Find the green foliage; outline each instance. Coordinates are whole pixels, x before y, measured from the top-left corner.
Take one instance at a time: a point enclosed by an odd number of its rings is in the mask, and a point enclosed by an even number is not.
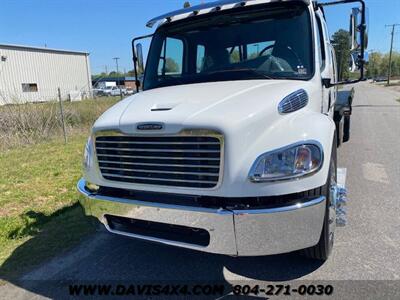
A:
[[[350,75],[349,69],[350,47],[351,49],[350,40],[350,35],[348,31],[341,29],[333,34],[332,38],[334,49],[335,49],[338,68],[338,74],[339,80],[344,80],[348,79]]]
[[[230,59],[231,63],[236,63],[240,62],[240,54],[238,50],[234,50],[230,55]]]
[[[176,61],[171,58],[166,58],[165,67],[165,73],[175,73],[179,71],[179,66]]]
[[[388,72],[389,62],[389,54],[383,54],[379,52],[374,52],[369,55],[369,61],[367,65],[367,77],[372,77],[387,76]],[[396,77],[400,76],[400,53],[394,52],[392,56],[392,76]]]
[[[358,75],[350,74],[348,66],[349,59],[350,55],[350,37],[349,32],[341,29],[334,34],[332,39],[334,48],[335,48],[338,67],[339,80],[345,80],[353,77]],[[381,76],[388,76],[389,60],[389,53],[385,54],[378,52],[372,52],[369,56],[369,61],[366,65],[366,76],[375,78]],[[396,77],[400,76],[400,53],[394,52],[392,56],[392,76]]]
[[[113,71],[112,70],[109,74],[109,77],[124,77],[125,75],[124,73]]]
[[[135,74],[134,69],[129,71],[126,74],[127,77],[135,77]],[[138,68],[137,73],[138,71],[138,76],[142,75],[144,72],[144,70],[140,68]]]
[[[99,74],[92,75],[92,80],[94,81],[98,80],[102,78],[111,77],[134,77],[135,75],[134,70],[129,70],[128,72],[124,73],[120,72],[118,73],[114,71],[112,71],[108,73],[103,72]],[[138,70],[138,75],[145,73],[143,72],[145,71],[140,68]]]
[[[92,81],[98,80],[102,78],[108,77],[108,73],[102,72],[103,73],[92,75],[91,78],[92,76]]]

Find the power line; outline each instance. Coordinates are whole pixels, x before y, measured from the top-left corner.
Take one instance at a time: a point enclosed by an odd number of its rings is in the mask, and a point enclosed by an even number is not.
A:
[[[390,79],[392,71],[392,61],[393,45],[394,41],[395,29],[397,26],[400,26],[400,24],[393,24],[389,25],[385,25],[385,27],[392,27],[391,38],[391,44],[390,49],[389,62],[388,75],[388,79],[387,83],[389,87],[390,84]]]

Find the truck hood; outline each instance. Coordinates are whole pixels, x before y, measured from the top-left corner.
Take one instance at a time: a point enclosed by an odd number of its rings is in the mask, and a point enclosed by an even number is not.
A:
[[[164,123],[164,129],[159,133],[173,134],[185,129],[211,129],[220,131],[233,130],[238,127],[252,127],[255,123],[262,121],[261,127],[270,126],[273,121],[280,116],[277,110],[279,102],[287,95],[301,88],[312,94],[312,86],[309,82],[288,80],[252,80],[250,81],[228,81],[175,86],[156,89],[143,92],[130,97],[121,102],[104,114],[95,124],[94,130],[117,129],[128,134],[146,133],[142,130],[138,132],[137,125],[144,123]],[[155,134],[150,129],[147,133]]]

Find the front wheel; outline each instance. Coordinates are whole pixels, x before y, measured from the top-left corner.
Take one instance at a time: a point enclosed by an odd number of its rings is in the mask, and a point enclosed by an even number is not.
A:
[[[336,138],[333,144],[330,165],[329,173],[327,183],[323,186],[319,188],[312,190],[308,192],[309,196],[326,196],[326,206],[324,222],[320,238],[318,244],[312,247],[303,250],[305,256],[314,259],[323,261],[327,260],[329,256],[332,251],[334,242],[334,236],[336,225],[336,205],[333,198],[332,191],[334,191],[337,183],[337,149]]]

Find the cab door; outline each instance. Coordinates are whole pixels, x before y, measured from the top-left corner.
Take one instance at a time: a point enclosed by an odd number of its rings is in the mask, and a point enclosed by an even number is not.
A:
[[[319,10],[316,14],[317,46],[317,53],[319,56],[320,65],[321,83],[323,78],[330,78],[333,83],[334,79],[333,62],[331,56],[331,48],[329,40],[329,35],[327,31],[326,24],[322,14]],[[335,87],[330,87],[328,88],[322,85],[322,93],[321,112],[325,114],[333,116],[334,106],[336,99]]]

